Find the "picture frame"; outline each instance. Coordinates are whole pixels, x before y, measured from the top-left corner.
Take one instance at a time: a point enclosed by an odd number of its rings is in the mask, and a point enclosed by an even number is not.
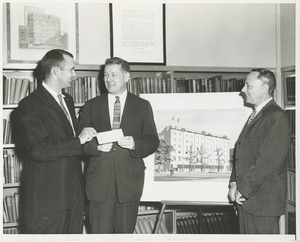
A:
[[[166,65],[166,61],[165,18],[165,4],[157,3],[120,3],[116,4],[112,3],[110,7],[111,49],[111,57],[116,56],[127,60],[130,64],[135,65],[141,64],[146,65]]]
[[[230,140],[230,152],[227,147],[228,154],[220,168],[216,164],[216,158],[211,155],[216,152],[213,149],[209,160],[205,168],[201,167],[201,163],[197,163],[196,166],[189,166],[186,160],[184,166],[181,166],[182,160],[174,163],[173,154],[170,155],[173,165],[172,170],[168,168],[157,173],[157,160],[155,159],[156,153],[149,156],[144,159],[146,167],[144,191],[142,197],[142,201],[159,201],[163,200],[182,201],[197,201],[212,202],[228,204],[227,196],[229,180],[231,172],[233,153],[235,143],[246,122],[252,110],[248,107],[244,106],[243,98],[236,91],[231,93],[198,93],[146,94],[142,94],[141,97],[149,101],[152,107],[158,134],[160,140],[164,139],[168,142],[163,133],[166,131],[165,127],[177,126],[177,135],[182,132],[193,136],[193,138],[205,131],[211,139],[215,139],[219,141],[223,138]],[[181,149],[181,153],[185,153],[186,150]],[[173,140],[174,136],[169,139]],[[175,147],[176,154],[178,153]],[[188,168],[193,168],[192,171]]]
[[[51,3],[41,3],[37,2],[27,3],[20,2],[16,3],[6,3],[7,29],[7,63],[36,63],[43,57],[45,53],[51,49],[64,49],[73,54],[75,62],[78,63],[79,57],[78,8],[78,4],[69,2],[61,3],[59,5]]]

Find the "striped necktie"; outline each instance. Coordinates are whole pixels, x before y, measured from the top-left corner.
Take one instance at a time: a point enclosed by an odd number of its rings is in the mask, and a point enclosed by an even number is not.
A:
[[[255,108],[254,110],[249,117],[248,122],[247,120],[247,124],[250,124],[251,122],[254,118],[257,112],[257,111]]]
[[[120,127],[121,113],[121,107],[120,103],[119,96],[115,96],[116,100],[114,104],[113,122],[112,130],[113,129],[118,129]]]

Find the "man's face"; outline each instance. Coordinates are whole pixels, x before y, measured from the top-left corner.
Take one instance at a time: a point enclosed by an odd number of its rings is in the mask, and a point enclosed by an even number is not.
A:
[[[265,93],[267,89],[267,85],[261,80],[257,78],[259,74],[258,72],[253,72],[249,73],[246,79],[245,84],[242,90],[241,90],[244,95],[245,100],[248,104],[252,104],[256,106],[257,106],[263,102],[264,100],[264,93]]]
[[[64,55],[65,62],[61,68],[58,76],[61,89],[63,88],[70,87],[71,85],[72,80],[73,80],[76,78],[75,65],[73,58],[67,55]]]
[[[114,95],[119,95],[123,93],[126,89],[126,83],[129,79],[129,73],[125,72],[121,69],[121,65],[115,64],[110,64],[105,66],[104,75],[105,85],[109,93],[113,94]]]

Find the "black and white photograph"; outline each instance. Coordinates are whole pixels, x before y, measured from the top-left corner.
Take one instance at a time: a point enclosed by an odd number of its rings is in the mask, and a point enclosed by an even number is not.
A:
[[[298,188],[299,157],[298,106],[299,79],[300,2],[293,0],[225,0],[157,0],[29,1],[2,0],[1,4],[2,68],[1,102],[2,114],[2,157],[0,167],[2,186],[0,194],[2,201],[1,241],[189,241],[299,241]]]

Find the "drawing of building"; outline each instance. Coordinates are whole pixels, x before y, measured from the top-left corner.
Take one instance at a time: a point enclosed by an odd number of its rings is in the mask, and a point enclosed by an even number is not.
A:
[[[164,128],[160,134],[166,142],[166,143],[174,148],[170,153],[171,163],[171,168],[172,168],[178,171],[196,171],[211,172],[230,171],[230,142],[229,137],[213,135],[204,131],[199,132],[199,131],[175,127],[169,125]]]
[[[27,6],[25,9],[25,16],[27,16],[25,21],[25,25],[19,25],[19,38],[20,48],[47,48],[52,47],[67,48],[68,43],[68,39],[67,33],[61,35],[61,21],[60,17],[48,14],[45,14],[43,9],[36,8],[32,8]]]

